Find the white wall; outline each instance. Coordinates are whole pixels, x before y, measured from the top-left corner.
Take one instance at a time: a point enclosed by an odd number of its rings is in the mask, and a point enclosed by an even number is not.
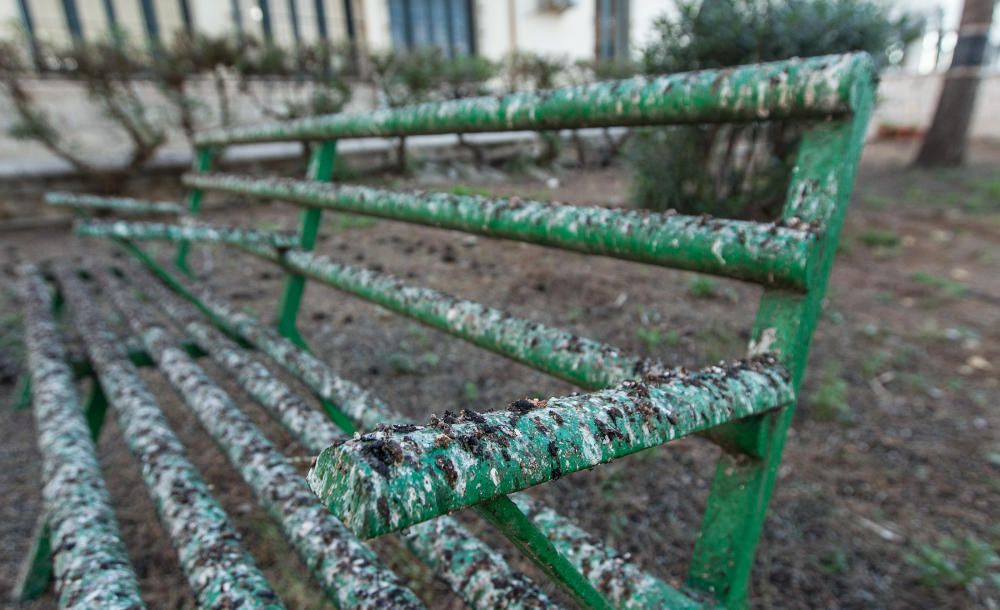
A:
[[[883,76],[878,92],[878,102],[872,122],[874,128],[882,124],[926,129],[932,120],[943,79],[941,73],[922,75],[907,73],[889,73]],[[978,138],[1000,139],[1000,113],[996,113],[996,100],[1000,98],[1000,73],[984,74],[976,99],[976,105],[970,130],[971,137]]]

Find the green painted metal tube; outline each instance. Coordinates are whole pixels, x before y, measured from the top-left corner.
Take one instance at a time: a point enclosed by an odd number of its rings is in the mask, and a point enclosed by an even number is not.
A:
[[[250,244],[237,233],[206,227],[187,227],[170,229],[154,223],[103,223],[83,221],[77,223],[77,232],[83,235],[147,239],[175,239],[177,229],[182,229],[186,239],[239,246],[246,251],[364,299],[532,367],[588,389],[606,388],[624,380],[662,372],[664,368],[659,363],[628,355],[614,347],[564,331],[515,317],[504,311],[471,301],[459,299],[432,289],[409,286],[391,275],[332,262],[327,257],[292,249],[282,251]]]
[[[317,496],[359,536],[369,538],[403,528],[445,513],[518,491],[719,425],[787,405],[795,398],[783,368],[766,355],[757,359],[716,366],[696,372],[673,371],[644,381],[628,381],[617,387],[595,393],[512,403],[507,410],[480,414],[469,410],[433,418],[427,426],[387,426],[323,451],[309,474],[309,482]]]
[[[506,496],[499,496],[476,505],[477,512],[485,519],[496,527],[524,554],[543,570],[546,574],[560,585],[580,607],[595,610],[611,610],[611,606],[586,578],[562,555],[556,551],[552,544]]]
[[[179,215],[183,213],[182,207],[172,202],[152,201],[120,197],[112,197],[62,192],[48,192],[45,196],[45,201],[47,205],[69,207],[82,210],[104,210],[127,214],[162,215]]]
[[[537,92],[522,92],[499,97],[470,98],[362,113],[321,116],[285,122],[206,131],[195,137],[198,145],[251,143],[268,141],[407,136],[428,134],[597,127],[821,117],[851,111],[856,87],[856,74],[871,65],[870,56],[864,53],[789,60],[755,65],[608,82]]]
[[[182,350],[176,347],[174,339],[137,301],[104,275],[98,274],[98,278],[133,331],[140,336],[160,370],[182,397],[184,402],[224,452],[268,513],[278,521],[290,542],[330,598],[339,608],[423,608],[422,604],[413,593],[404,587],[393,573],[382,566],[375,554],[354,536],[318,502],[293,464],[284,457],[239,408],[229,395],[211,381],[200,367]]]
[[[254,178],[228,174],[186,174],[182,180],[189,187],[273,199],[490,236],[740,279],[765,284],[801,289],[809,286],[810,274],[809,261],[814,237],[809,225],[788,221],[780,225],[635,210],[577,206],[512,198],[490,198],[443,193],[399,192],[362,186],[338,185],[282,178]]]
[[[705,606],[640,569],[625,556],[551,509],[530,498],[526,493],[511,495],[512,501],[551,542],[557,551],[563,555],[594,583],[599,591],[613,607],[625,610],[640,610],[658,608],[668,608],[678,610],[693,610]]]
[[[284,607],[240,541],[240,537],[223,508],[213,497],[197,469],[188,460],[181,442],[170,428],[155,399],[142,381],[136,368],[121,349],[119,340],[95,305],[95,297],[69,269],[58,268],[56,276],[70,305],[72,316],[83,338],[86,350],[117,416],[124,437],[133,454],[142,466],[141,473],[154,504],[175,549],[188,582],[195,593],[200,608],[218,607],[279,609]]]
[[[657,364],[626,354],[617,348],[558,329],[513,316],[504,311],[467,300],[459,299],[433,289],[409,286],[391,275],[333,262],[329,258],[295,250],[287,250],[277,259],[280,264],[349,293],[542,371],[586,388],[603,388],[660,368]],[[268,255],[261,248],[245,248],[254,253]]]
[[[536,505],[526,514],[581,573],[586,574],[591,583],[613,602],[632,592],[623,603],[632,608],[661,608],[670,597],[673,588],[635,566],[625,564],[622,557],[557,513],[540,505]],[[409,547],[419,558],[448,580],[454,591],[461,589],[463,598],[474,607],[486,608],[511,606],[515,596],[496,594],[501,591],[492,579],[485,578],[483,566],[504,566],[504,560],[449,517],[439,517],[404,530],[402,536]],[[290,374],[306,384],[314,393],[340,399],[341,393],[328,391],[345,385],[361,389],[340,377],[326,364],[307,352],[296,347],[246,314],[234,309],[218,298],[203,283],[169,276],[159,279],[194,303],[218,324],[238,330],[247,341],[276,360]],[[373,414],[382,418],[382,423],[405,423],[404,419],[373,395],[348,392],[357,413],[365,414],[367,421]],[[588,552],[570,552],[569,547],[582,540]],[[514,581],[514,590],[523,596],[525,590]],[[328,445],[320,445],[308,449],[318,453]],[[301,441],[306,437],[300,432],[290,430]],[[331,440],[339,435],[329,426]],[[148,257],[139,256],[139,260],[149,266]],[[617,569],[609,568],[611,557]],[[516,502],[524,509],[522,498]],[[365,423],[356,419],[357,426]],[[470,600],[470,591],[476,600]]]
[[[182,303],[180,299],[145,273],[129,274],[129,282],[134,284],[153,303],[175,323],[224,370],[231,374],[240,386],[263,407],[266,412],[294,434],[299,441],[311,451],[318,453],[324,448],[343,441],[347,438],[331,424],[327,416],[310,406],[304,398],[270,372],[267,367],[206,321],[189,305]]]
[[[415,555],[429,567],[473,608],[487,609],[558,608],[528,577],[511,569],[503,557],[451,517],[441,517],[412,527],[403,534],[403,540]],[[191,336],[226,370],[235,376],[242,387],[250,394],[309,451],[318,454],[327,447],[343,442],[345,438],[327,418],[276,378],[261,364],[252,359],[214,328],[198,320],[193,307],[183,305],[178,297],[141,271],[129,278],[172,319],[180,323]]]
[[[223,243],[249,245],[264,245],[279,248],[289,248],[297,246],[298,240],[296,236],[265,231],[193,224],[185,225],[162,223],[139,223],[119,221],[106,222],[81,219],[75,222],[76,232],[81,235],[124,238],[131,239],[161,239],[178,242],[195,241],[212,241]]]
[[[25,340],[32,383],[33,401],[39,448],[42,458],[42,495],[50,529],[55,581],[59,607],[86,610],[97,607],[112,610],[133,610],[144,608],[135,574],[130,564],[103,479],[88,426],[84,419],[72,372],[66,361],[65,349],[50,309],[49,292],[37,268],[27,264],[21,268],[19,284],[25,315]]]

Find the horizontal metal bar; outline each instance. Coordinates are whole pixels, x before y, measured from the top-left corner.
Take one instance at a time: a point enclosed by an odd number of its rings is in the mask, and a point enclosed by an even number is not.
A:
[[[245,245],[263,245],[278,248],[290,248],[298,245],[298,239],[295,235],[247,229],[214,226],[192,223],[183,225],[167,223],[112,221],[107,222],[82,219],[75,222],[76,232],[81,235],[93,235],[131,239],[163,239],[171,241],[183,241],[190,235],[200,236],[203,240]],[[94,233],[92,227],[99,227]]]
[[[511,495],[512,501],[552,544],[576,569],[586,575],[613,607],[625,610],[640,610],[658,608],[668,608],[672,610],[694,610],[706,606],[638,568],[627,556],[606,545],[598,538],[583,530],[555,511],[530,498],[526,493]]]
[[[872,60],[867,54],[859,53],[780,61],[754,65],[607,82],[543,91],[445,101],[371,112],[320,116],[284,122],[205,131],[195,137],[199,146],[291,140],[310,140],[497,131],[553,129],[797,118],[816,118],[852,111],[860,81],[871,78]]]
[[[182,569],[201,607],[282,607],[277,596],[240,541],[240,536],[223,508],[212,495],[197,469],[186,457],[183,445],[171,429],[156,400],[142,381],[136,368],[120,348],[120,341],[96,306],[94,296],[70,268],[59,267],[54,271],[70,306],[72,317],[84,340],[84,346],[97,372],[97,377],[116,413],[125,440],[141,467],[141,474],[167,533],[177,553]]]
[[[626,607],[662,607],[659,601],[669,599],[670,586],[633,565],[628,565],[620,555],[554,511],[535,503],[527,515],[567,556],[576,569],[585,574],[593,585],[612,600],[623,599]],[[481,576],[484,565],[505,566],[502,557],[491,557],[488,553],[493,553],[467,530],[449,517],[440,517],[407,529],[402,534],[406,543],[422,561],[444,573],[453,589],[459,587],[477,596],[477,602],[471,602],[467,593],[462,597],[477,607],[489,608],[497,600],[519,599],[531,592],[511,576],[501,580],[492,579],[493,587],[486,588],[475,584],[485,582]],[[218,298],[202,283],[187,279],[160,276],[161,269],[149,268],[151,272],[189,301],[197,300],[204,314],[225,327],[239,329],[254,346],[271,356],[290,374],[304,383],[318,395],[341,400],[342,393],[330,390],[347,385],[360,391],[359,387],[339,377],[327,364]],[[356,419],[355,423],[362,428],[375,417],[382,417],[382,423],[405,423],[405,419],[372,394],[352,392],[350,401],[355,407],[350,412],[362,414],[364,420]],[[561,546],[567,541],[581,541],[588,545],[588,553],[571,553]],[[325,430],[331,445],[340,435],[329,424]],[[145,266],[148,260],[133,244],[130,249]],[[301,443],[307,437],[303,432],[288,428]],[[315,446],[306,446],[317,454],[327,446],[320,442]],[[604,562],[597,565],[592,557],[615,558]],[[514,590],[514,594],[507,592],[496,583],[503,583]],[[636,592],[629,599],[624,597],[630,591]],[[650,604],[642,606],[642,600],[651,600]]]
[[[139,335],[163,374],[180,395],[186,405],[223,451],[264,508],[279,524],[291,544],[328,595],[339,607],[378,608],[423,608],[421,601],[383,566],[373,551],[359,541],[318,502],[293,464],[283,456],[240,409],[229,394],[216,385],[186,353],[175,346],[176,342],[167,330],[121,286],[105,274],[96,274],[97,278],[134,332]]]
[[[507,410],[479,414],[465,409],[457,416],[447,413],[424,426],[387,426],[323,451],[309,474],[310,484],[317,496],[360,537],[369,538],[576,472],[716,426],[787,405],[795,398],[784,369],[768,356],[690,372],[676,371],[640,382],[632,381],[595,393],[512,403]]]
[[[190,188],[221,191],[403,221],[576,251],[707,273],[765,284],[801,289],[809,287],[811,250],[815,241],[812,226],[780,225],[665,213],[598,207],[584,207],[514,198],[490,198],[443,193],[399,192],[362,186],[338,185],[286,178],[252,178],[238,175],[189,173],[182,180]]]
[[[39,271],[32,264],[21,267],[19,282],[25,321],[25,341],[31,377],[35,420],[42,463],[41,484],[44,508],[49,522],[56,593],[61,608],[81,609],[100,608],[131,610],[144,608],[135,574],[130,564],[96,455],[95,447],[79,401],[73,373],[67,363],[64,345],[50,310],[49,292]]]
[[[614,347],[564,331],[515,317],[504,311],[471,301],[459,299],[433,289],[410,286],[391,275],[333,262],[326,257],[299,250],[279,250],[249,244],[232,230],[221,231],[208,227],[173,227],[151,223],[102,223],[87,221],[76,223],[79,234],[94,236],[115,236],[138,239],[178,239],[231,245],[364,299],[532,367],[589,389],[605,388],[623,381],[664,370],[659,363],[628,355]]]
[[[558,608],[527,576],[511,569],[504,558],[451,517],[441,517],[412,527],[402,536],[405,543],[418,558],[430,567],[460,596],[472,607],[485,610],[495,608]],[[261,363],[253,361],[218,331],[198,319],[192,305],[186,305],[144,271],[128,276],[148,296],[174,320],[180,323],[193,338],[225,369],[235,375],[239,384],[260,403],[268,414],[279,422],[310,452],[318,454],[325,448],[343,441],[344,436],[331,421],[275,377]],[[218,311],[220,317],[227,317],[227,311]],[[233,324],[239,329],[245,324]],[[215,299],[205,299],[210,304]]]
[[[62,192],[48,192],[45,196],[45,201],[47,205],[70,207],[78,209],[95,210],[105,210],[129,214],[162,214],[179,215],[183,213],[183,208],[174,202],[150,201],[131,198],[103,196]]]

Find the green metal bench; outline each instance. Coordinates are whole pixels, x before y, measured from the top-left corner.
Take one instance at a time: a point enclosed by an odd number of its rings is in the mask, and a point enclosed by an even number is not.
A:
[[[548,607],[552,600],[448,514],[472,506],[582,606],[636,608],[745,607],[750,572],[847,205],[872,104],[874,76],[870,57],[848,54],[503,96],[452,101],[369,113],[327,116],[200,134],[195,169],[182,180],[191,189],[187,214],[197,215],[205,190],[288,202],[304,208],[298,236],[198,224],[82,219],[77,234],[112,239],[142,264],[108,270],[60,266],[51,272],[82,333],[90,361],[76,366],[79,374],[94,375],[122,419],[127,441],[143,464],[143,435],[172,437],[134,372],[134,364],[155,365],[164,373],[284,530],[325,591],[341,607],[420,604],[359,540],[399,531],[408,547],[472,607]],[[806,122],[781,219],[765,223],[433,193],[403,193],[330,182],[337,140],[360,137],[796,119]],[[764,286],[747,357],[693,371],[673,370],[605,344],[431,289],[408,285],[392,275],[346,265],[312,253],[324,208],[735,278]],[[482,412],[468,408],[416,425],[312,355],[296,323],[307,279],[318,281],[572,383],[589,392],[544,400],[520,400]],[[697,433],[723,446],[685,583],[676,588],[642,570],[561,515],[518,491]],[[186,256],[194,243],[231,247],[282,267],[287,274],[276,331],[230,306],[193,278]],[[183,559],[207,542],[197,533],[221,516],[190,465],[182,463],[182,477],[205,502],[205,513],[174,511],[168,498],[157,499],[157,473],[144,473],[164,522],[191,523],[174,542],[201,603],[213,604],[221,591],[239,591],[263,605],[278,603],[236,541],[225,547],[229,558],[210,573],[235,585],[214,585]],[[306,180],[261,178],[210,172],[213,160],[225,146],[285,140],[311,142],[312,155]],[[203,355],[211,358],[317,457],[305,482],[195,362]],[[47,407],[48,360],[65,360],[35,335],[52,323],[43,312],[43,279],[30,269],[24,280],[36,411]],[[177,215],[176,205],[51,193],[50,203],[87,211],[98,207],[127,213]],[[131,352],[120,350],[93,302],[96,283],[143,343]],[[137,245],[141,239],[178,242],[172,270]],[[268,369],[274,364],[312,390],[325,412],[314,409]],[[45,495],[49,532],[64,527],[56,508],[72,490]],[[57,583],[72,582],[60,559],[71,551],[54,546]],[[110,527],[107,545],[122,568],[121,547]],[[74,423],[79,446],[88,443],[79,412]],[[183,332],[183,340],[151,312],[155,308]],[[37,583],[44,547],[30,562]],[[74,371],[63,363],[61,389]],[[157,307],[144,308],[135,292]]]

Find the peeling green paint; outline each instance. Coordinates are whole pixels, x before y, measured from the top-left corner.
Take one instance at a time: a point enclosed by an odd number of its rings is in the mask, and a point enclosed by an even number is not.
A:
[[[90,210],[113,211],[118,213],[148,215],[179,215],[183,213],[183,209],[177,203],[144,200],[120,197],[111,197],[61,192],[48,192],[45,196],[45,203],[52,206],[63,206],[83,210]]]
[[[277,596],[242,545],[238,534],[221,505],[213,498],[200,474],[187,458],[182,444],[170,428],[155,399],[141,380],[138,371],[120,347],[120,342],[96,307],[94,295],[87,290],[71,270],[59,267],[56,274],[99,380],[113,406],[126,442],[141,466],[141,473],[154,504],[175,549],[188,582],[194,591],[200,608],[261,608],[275,610],[283,608]]]
[[[360,113],[320,116],[279,123],[253,125],[203,132],[195,139],[199,145],[364,137],[550,129],[803,118],[821,118],[850,111],[856,85],[854,76],[872,63],[866,53],[784,60],[771,63],[590,84],[547,91],[515,93],[498,97],[471,98]]]
[[[605,388],[625,380],[664,370],[659,363],[626,354],[617,348],[558,329],[515,317],[505,311],[454,297],[433,289],[410,286],[391,275],[333,262],[327,257],[292,249],[284,250],[249,245],[240,237],[229,236],[225,232],[208,226],[184,231],[185,238],[195,241],[236,245],[249,252],[396,312],[405,315],[522,363],[589,389]],[[77,233],[93,236],[114,236],[133,239],[173,239],[174,232],[154,223],[98,223],[89,221],[77,224]],[[343,402],[330,398],[347,413],[353,415]],[[368,424],[386,423],[380,418]]]
[[[441,514],[520,490],[706,429],[786,405],[795,399],[784,370],[767,355],[756,359],[723,364],[694,372],[678,370],[594,393],[512,403],[507,410],[479,414],[469,410],[436,416],[426,426],[387,426],[323,451],[308,478],[315,493],[347,526],[366,539],[415,524]]]
[[[291,248],[298,244],[297,236],[266,231],[209,226],[192,222],[186,225],[148,222],[139,223],[120,221],[104,221],[76,220],[75,227],[77,234],[88,236],[116,237],[132,239],[163,239],[182,243],[188,240],[198,240],[222,243],[250,245],[261,245],[278,248]]]
[[[109,610],[136,610],[144,607],[103,479],[88,426],[84,419],[72,372],[66,360],[65,349],[50,311],[49,292],[37,268],[26,264],[20,270],[19,284],[25,320],[25,340],[31,377],[34,412],[42,463],[43,503],[49,522],[56,591],[60,608],[87,610],[98,608]]]
[[[392,219],[595,254],[725,276],[770,285],[804,288],[808,285],[810,252],[814,237],[809,224],[791,219],[779,224],[770,224],[635,210],[579,206],[511,198],[493,198],[454,195],[449,193],[397,192],[363,186],[338,185],[283,178],[254,178],[228,174],[190,174],[183,176],[184,185],[203,190],[215,190]]]
[[[279,524],[292,545],[331,599],[341,608],[423,608],[422,604],[413,593],[404,587],[393,573],[382,566],[375,554],[353,535],[316,500],[302,476],[237,406],[230,396],[211,381],[200,367],[182,350],[176,347],[173,337],[121,286],[114,286],[111,278],[98,275],[114,303],[133,330],[140,337],[158,367],[254,492],[259,502]]]

